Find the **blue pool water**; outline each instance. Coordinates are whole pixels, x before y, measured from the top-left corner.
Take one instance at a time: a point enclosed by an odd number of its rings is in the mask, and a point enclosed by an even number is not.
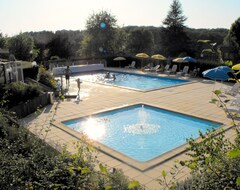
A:
[[[147,75],[133,74],[118,72],[110,72],[111,77],[114,74],[116,76],[116,80],[111,79],[113,78],[107,79],[105,79],[106,72],[103,72],[99,73],[80,75],[81,80],[93,82],[108,84],[124,87],[129,88],[140,90],[150,90],[159,88],[164,87],[183,84],[190,81],[185,80],[175,79],[164,77],[151,76]]]
[[[161,109],[145,105],[135,105],[133,106],[124,108],[91,116],[91,117],[84,118],[63,122],[67,126],[79,132],[85,133],[87,135],[91,138],[136,160],[144,162],[152,159],[166,152],[186,143],[186,139],[191,137],[196,138],[199,136],[199,130],[204,133],[207,129],[216,128],[221,124],[208,121]]]

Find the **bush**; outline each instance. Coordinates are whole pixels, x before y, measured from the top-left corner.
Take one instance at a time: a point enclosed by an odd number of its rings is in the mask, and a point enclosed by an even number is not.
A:
[[[56,82],[54,79],[54,77],[42,66],[40,66],[39,70],[38,79],[39,77],[39,82],[49,87],[54,90],[56,90],[57,83]]]
[[[191,146],[187,149],[190,151],[188,154],[192,159],[181,163],[182,165],[186,165],[188,167],[192,170],[191,174],[191,178],[177,185],[175,189],[200,189],[204,190],[221,189],[240,189],[240,164],[239,166],[240,158],[240,127],[239,123],[235,123],[235,118],[233,114],[226,109],[225,103],[220,99],[221,91],[217,90],[214,92],[218,99],[213,99],[212,102],[218,102],[219,107],[225,107],[227,113],[232,120],[232,126],[235,131],[236,138],[234,142],[231,142],[229,139],[225,138],[225,131],[209,131],[209,133],[205,135],[201,133],[200,134],[202,141],[198,142],[195,142],[194,139],[189,139],[188,143]]]
[[[118,170],[111,171],[104,166],[98,163],[93,155],[93,148],[83,141],[76,142],[77,153],[71,154],[64,149],[60,153],[55,150],[42,141],[31,134],[24,128],[9,124],[3,114],[0,111],[0,182],[0,189],[70,189],[83,189],[87,190],[98,189],[107,189],[107,188],[115,190],[128,189],[129,183],[134,189],[134,185],[137,188],[136,182],[131,184],[129,180]],[[99,166],[99,170],[95,170],[96,167]]]
[[[10,108],[22,102],[25,102],[29,100],[29,99],[33,99],[35,97],[39,96],[41,92],[40,91],[40,87],[36,84],[27,84],[20,82],[15,82],[8,84],[3,88],[4,96],[2,99],[6,101],[6,105],[9,109]]]
[[[178,165],[173,167],[170,173],[171,175],[169,179],[167,180],[166,176],[169,177],[165,171],[162,172],[162,177],[158,179],[159,183],[165,187],[165,189],[184,190],[190,190],[194,189],[201,190],[224,189],[240,189],[240,124],[235,122],[235,114],[231,113],[227,108],[224,101],[220,97],[221,91],[217,90],[214,92],[218,99],[212,99],[212,103],[216,103],[220,107],[224,107],[227,114],[231,120],[232,129],[230,130],[235,130],[235,134],[232,135],[235,137],[234,141],[227,138],[225,138],[225,131],[219,129],[217,130],[209,130],[207,134],[203,134],[199,132],[200,136],[200,140],[196,142],[192,137],[188,141],[189,147],[187,148],[188,152],[187,153],[191,158],[190,160],[180,161]],[[176,174],[180,173],[186,166],[191,170],[191,176],[183,182],[176,182]],[[239,117],[239,114],[236,115]]]

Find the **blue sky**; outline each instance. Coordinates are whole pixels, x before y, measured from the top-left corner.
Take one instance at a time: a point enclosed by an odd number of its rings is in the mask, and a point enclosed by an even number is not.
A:
[[[92,13],[96,13],[102,10],[106,10],[116,17],[118,26],[138,25],[136,26],[154,26],[158,27],[162,25],[162,21],[166,18],[170,6],[173,0],[0,0],[0,32],[10,36],[27,31],[40,31],[44,30],[53,31],[65,29],[68,30],[81,30],[85,29],[86,20]],[[230,28],[231,24],[240,16],[240,0],[180,0],[184,14],[188,19],[185,24],[191,28]]]

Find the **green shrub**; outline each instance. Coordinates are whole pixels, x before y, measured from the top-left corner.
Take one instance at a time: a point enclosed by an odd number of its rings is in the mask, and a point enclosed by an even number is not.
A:
[[[50,60],[60,60],[60,57],[58,56],[52,56],[51,55]]]
[[[14,106],[20,104],[18,103],[29,101],[27,100],[32,99],[35,97],[39,96],[41,92],[39,91],[41,90],[39,86],[36,84],[28,84],[20,82],[12,82],[14,83],[7,84],[4,88],[4,96],[2,99],[2,100],[6,100],[6,105],[9,109],[10,108]]]
[[[83,141],[76,142],[77,153],[71,154],[64,149],[61,153],[58,152],[30,133],[25,128],[13,126],[15,125],[10,126],[6,119],[4,118],[2,113],[0,113],[0,189],[81,189],[91,190],[98,189],[105,189],[109,188],[114,190],[128,189],[130,182],[119,170],[115,170],[111,171],[102,165],[98,163],[92,153],[93,148]],[[99,170],[94,169],[99,165]],[[141,187],[137,187],[134,189],[141,189]],[[134,186],[135,182],[130,186]]]
[[[181,164],[185,165],[191,169],[191,178],[183,182],[177,184],[176,189],[198,189],[202,190],[223,189],[240,189],[240,129],[239,131],[240,126],[238,122],[236,124],[234,115],[228,110],[224,102],[220,97],[221,91],[217,90],[214,92],[218,99],[213,99],[212,102],[218,103],[217,105],[221,107],[225,107],[225,110],[232,121],[232,127],[235,131],[236,138],[233,142],[226,138],[225,137],[225,131],[213,130],[215,131],[209,131],[206,135],[200,133],[201,142],[195,142],[193,138],[188,140],[189,146],[189,151],[188,155],[192,158],[190,160],[183,162],[182,160]]]
[[[54,77],[42,66],[40,66],[39,69],[39,75],[38,73],[39,82],[40,82],[45,85],[53,89],[54,90],[56,90],[57,83],[56,82],[54,79]]]

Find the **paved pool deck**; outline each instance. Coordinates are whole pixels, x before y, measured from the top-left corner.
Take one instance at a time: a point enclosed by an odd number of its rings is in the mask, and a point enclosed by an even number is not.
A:
[[[205,119],[222,123],[227,126],[230,126],[231,121],[222,109],[218,108],[216,104],[209,103],[209,100],[215,96],[212,93],[213,89],[219,89],[229,85],[224,83],[207,81],[199,78],[187,78],[183,77],[183,79],[188,79],[194,83],[180,86],[167,88],[148,92],[142,92],[87,82],[82,82],[81,87],[80,96],[81,100],[71,99],[66,99],[63,101],[55,101],[54,104],[46,106],[38,113],[30,115],[21,121],[28,125],[29,130],[43,139],[55,148],[61,148],[62,145],[67,144],[68,150],[73,153],[76,151],[73,144],[80,138],[76,132],[58,125],[62,121],[86,116],[109,109],[140,103],[152,105],[161,108]],[[181,147],[180,150],[175,149],[170,152],[161,156],[160,161],[155,163],[153,167],[143,169],[134,167],[126,161],[122,161],[112,156],[112,152],[106,153],[100,151],[97,155],[97,159],[102,163],[110,167],[118,168],[122,170],[124,174],[132,179],[137,180],[147,189],[162,189],[156,180],[160,177],[163,170],[169,173],[177,160],[185,160],[189,158],[186,154],[181,152],[186,147]],[[182,180],[189,176],[189,169],[184,167],[175,179]],[[72,79],[68,93],[71,94],[76,94],[76,82]],[[234,134],[233,130],[228,130],[226,136],[229,138],[234,138]],[[113,68],[109,69],[122,72],[125,69]],[[140,70],[128,70],[126,71],[142,73]],[[167,76],[163,74],[149,73],[154,75]],[[175,78],[174,75],[169,76]]]

